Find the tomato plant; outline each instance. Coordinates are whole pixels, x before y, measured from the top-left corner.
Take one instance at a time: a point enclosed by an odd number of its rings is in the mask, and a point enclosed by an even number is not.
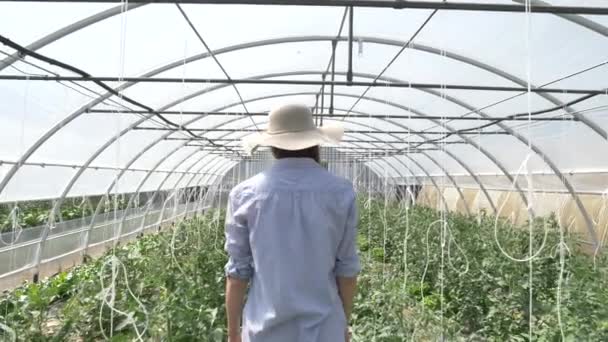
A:
[[[553,217],[537,219],[530,226],[518,227],[485,214],[478,217],[452,213],[447,214],[423,207],[406,208],[382,201],[369,200],[361,204],[358,242],[363,267],[353,314],[353,342],[426,340],[487,341],[528,340],[530,321],[534,341],[608,341],[608,261],[604,253],[594,259],[577,247],[572,236],[567,237],[569,253],[560,255],[559,227]],[[213,211],[110,250],[100,258],[36,284],[26,284],[4,295],[0,301],[0,322],[15,330],[20,341],[104,340],[131,341],[140,333],[143,340],[200,341],[223,341],[225,320],[223,267],[226,261],[223,245],[223,212]],[[518,258],[527,257],[531,237],[534,251],[541,250],[531,263],[510,261],[499,248],[494,238],[495,234],[504,251]]]

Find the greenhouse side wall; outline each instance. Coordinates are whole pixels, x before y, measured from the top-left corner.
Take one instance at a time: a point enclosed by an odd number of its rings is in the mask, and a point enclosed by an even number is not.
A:
[[[585,221],[572,196],[565,192],[543,191],[532,191],[531,207],[537,217],[548,217],[554,214],[557,221],[566,232],[577,235],[576,239],[581,243],[588,246],[590,251],[593,251],[592,244]],[[439,210],[442,208],[441,198],[444,198],[450,211],[467,214],[467,205],[472,214],[486,213],[492,216],[493,210],[485,194],[478,188],[461,188],[462,196],[461,198],[456,188],[447,186],[438,188],[431,184],[424,184],[417,198],[417,203],[426,206]],[[518,192],[507,189],[487,189],[488,195],[496,207],[498,216],[506,219],[517,225],[523,225],[528,221],[529,217],[527,208]],[[608,242],[608,196],[604,193],[576,193],[585,208],[591,216],[594,224],[594,228],[601,247],[605,247]]]
[[[154,233],[187,217],[191,217],[225,200],[226,195],[212,186],[204,191],[193,192],[188,189],[179,189],[169,192],[164,191],[157,194],[154,201],[135,207],[122,209],[55,223],[51,228],[46,239],[41,241],[46,224],[24,228],[18,232],[12,231],[0,234],[0,290],[6,290],[22,284],[25,280],[30,281],[47,277],[80,264],[87,258],[95,258],[101,255],[109,248],[135,239],[145,234]],[[37,268],[36,255],[37,251],[41,254]]]

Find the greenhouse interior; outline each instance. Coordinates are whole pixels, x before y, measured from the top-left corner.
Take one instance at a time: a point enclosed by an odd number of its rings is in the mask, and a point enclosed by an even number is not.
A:
[[[226,341],[224,225],[228,195],[234,186],[268,168],[275,159],[267,146],[247,154],[241,140],[267,128],[269,111],[286,103],[310,107],[316,126],[342,125],[343,142],[320,147],[321,165],[333,174],[349,179],[356,191],[359,215],[357,243],[362,266],[350,324],[352,341],[608,341],[608,2],[601,0],[239,0],[138,1],[0,0],[0,290],[0,341]]]

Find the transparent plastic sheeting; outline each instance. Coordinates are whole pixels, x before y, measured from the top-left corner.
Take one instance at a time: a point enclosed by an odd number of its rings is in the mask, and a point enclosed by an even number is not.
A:
[[[511,188],[511,181],[504,173],[545,175],[532,185],[537,190],[568,192],[566,181],[574,192],[603,194],[608,189],[607,95],[601,94],[566,108],[564,104],[583,96],[567,92],[523,94],[519,91],[456,89],[420,89],[385,86],[370,87],[335,85],[332,101],[330,86],[308,85],[237,85],[204,83],[141,83],[106,82],[115,88],[126,84],[119,92],[155,110],[174,112],[163,117],[204,137],[190,142],[189,132],[175,131],[158,117],[128,111],[143,109],[116,95],[96,101],[106,90],[91,82],[57,82],[26,80],[0,80],[0,172],[5,186],[0,191],[1,202],[115,192],[152,191],[213,182],[215,177],[180,177],[185,173],[228,172],[229,156],[198,149],[210,138],[238,149],[238,139],[267,124],[264,117],[206,115],[178,112],[264,112],[281,103],[297,102],[320,107],[319,112],[328,113],[331,101],[335,114],[349,116],[324,119],[328,122],[343,122],[347,130],[346,139],[366,141],[343,144],[347,147],[400,149],[400,156],[374,156],[383,161],[372,167],[384,176],[399,180],[414,176],[425,182],[451,174],[455,186],[466,187]],[[331,78],[332,44],[345,18],[335,52],[335,81],[345,81],[348,68],[348,13],[341,7],[182,5],[184,11],[215,56],[215,61],[174,4],[132,4],[122,15],[117,4],[80,3],[76,4],[0,2],[0,34],[23,46],[34,46],[37,52],[83,70],[92,75],[112,77],[216,78],[255,79],[318,81]],[[405,82],[522,88],[546,85],[553,89],[607,89],[608,69],[607,18],[602,16],[453,11],[439,11],[424,25],[433,10],[354,8],[353,67],[354,81]],[[76,75],[63,69],[28,56],[5,67],[15,49],[0,46],[0,75]],[[480,134],[452,134],[441,139],[442,134],[475,127],[489,121],[451,120],[463,116],[496,118],[553,108],[557,109],[533,118],[572,118],[567,121],[504,121],[480,130]],[[88,17],[88,25],[72,32],[59,31]],[[575,5],[607,7],[603,1],[577,1]],[[429,151],[420,153],[406,149],[424,141]],[[100,114],[81,110],[87,107],[115,111]],[[391,63],[392,59],[412,36],[411,44]],[[26,154],[25,164],[15,171],[13,165]],[[573,5],[572,1],[547,1],[555,5]],[[523,1],[485,1],[489,3],[518,4]],[[528,187],[522,177],[518,177],[520,187]],[[434,116],[434,120],[421,120],[419,116]],[[401,118],[368,118],[393,115]],[[71,167],[49,166],[53,164],[75,165]],[[485,134],[496,130],[507,134]],[[376,131],[362,134],[356,130]]]

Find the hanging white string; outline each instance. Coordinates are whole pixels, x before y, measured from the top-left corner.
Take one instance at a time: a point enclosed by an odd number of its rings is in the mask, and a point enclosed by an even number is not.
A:
[[[4,240],[5,233],[0,233],[0,241],[5,245],[9,245],[17,242],[23,230],[21,225],[19,221],[20,211],[19,207],[15,202],[13,209],[9,213],[9,218],[11,225],[11,240],[9,241]]]
[[[403,288],[405,294],[406,292],[409,273],[408,266],[408,242],[410,231],[410,206],[414,206],[416,201],[412,192],[412,179],[415,178],[413,172],[409,178],[406,177],[405,184],[406,198],[408,198],[406,194],[409,194],[411,198],[411,203],[406,202],[405,223],[405,228],[403,246],[403,263],[404,271]],[[412,122],[411,117],[411,111],[407,111],[408,118],[407,123],[406,147],[407,151],[406,152],[408,157],[405,161],[409,173],[411,173],[412,167],[412,163],[410,158],[411,154],[411,126]],[[412,91],[411,85],[408,81],[408,94]],[[416,184],[417,186],[421,186],[420,184]]]
[[[112,281],[110,285],[106,287],[103,280],[103,272],[105,267],[105,263],[100,270],[100,280],[102,292],[106,290],[111,299],[108,303],[106,295],[102,297],[99,321],[101,331],[105,338],[108,339],[104,331],[102,316],[104,304],[110,308],[110,338],[113,338],[114,328],[114,313],[122,314],[121,311],[114,308],[114,304],[116,281],[118,275],[117,272],[116,260],[120,262],[115,255],[115,249],[112,249],[112,255],[108,261],[112,263],[111,271],[112,273],[111,279]],[[121,0],[120,26],[119,59],[118,81],[122,83],[125,73],[126,47],[127,16],[126,12],[128,8],[128,1]],[[117,235],[120,233],[120,224],[118,224],[118,212],[121,207],[120,203],[124,200],[120,194],[120,168],[117,168],[114,179],[114,213],[113,211],[115,225],[113,231],[114,246],[116,246],[122,237]],[[120,166],[121,160],[121,139],[116,140],[115,157],[116,164]],[[122,124],[121,115],[117,115],[114,119],[116,136],[120,135]],[[125,281],[127,281],[127,275],[123,265]],[[121,214],[126,215],[128,208]],[[119,90],[119,99],[123,93]],[[138,332],[138,338],[143,341],[141,337]]]
[[[566,337],[563,324],[561,308],[562,304],[562,288],[564,279],[566,252],[568,257],[572,254],[565,241],[564,230],[569,231],[574,224],[576,222],[572,219],[569,224],[562,222],[562,211],[566,204],[566,199],[564,198],[558,208],[557,213],[557,217],[559,233],[559,242],[557,246],[559,249],[559,269],[556,296],[556,307],[559,330],[563,341],[566,341]]]
[[[476,197],[477,207],[477,222],[479,226],[481,226],[481,222],[482,208],[481,204],[482,188],[482,183],[480,179],[478,192]],[[475,146],[478,152],[481,153],[481,133],[483,129],[479,130],[478,130],[476,137],[477,141],[477,146]],[[492,199],[488,197],[487,201],[492,201]]]
[[[534,209],[533,196],[533,188],[531,170],[529,166],[529,158],[532,154],[532,135],[531,126],[532,122],[531,105],[531,60],[532,54],[530,41],[531,39],[531,27],[530,22],[531,4],[530,0],[525,0],[525,44],[526,52],[525,56],[526,78],[527,94],[526,94],[528,117],[528,130],[527,134],[528,144],[528,156],[525,161],[524,165],[526,173],[528,194],[528,225],[529,241],[528,252],[529,282],[528,286],[529,290],[528,307],[528,340],[533,341],[533,261],[541,249],[539,249],[537,254],[533,257],[534,231],[533,233],[534,218],[531,214],[532,207]],[[545,235],[542,246],[546,243],[547,228],[545,223]]]
[[[515,186],[518,182],[519,177],[526,168],[528,161],[532,154],[528,154],[520,166],[512,183],[511,188],[507,190],[507,196],[503,201],[500,207],[497,211],[497,215],[495,216],[494,229],[494,236],[495,242],[497,246],[503,255],[509,259],[516,262],[529,262],[537,257],[541,252],[545,246],[547,240],[548,232],[548,228],[547,223],[543,225],[544,229],[544,233],[542,243],[534,253],[532,252],[534,247],[532,245],[529,250],[529,256],[524,258],[517,258],[511,255],[505,250],[500,242],[498,235],[500,218],[502,212],[504,208],[509,201],[511,194],[517,192]],[[529,226],[529,230],[531,227],[532,221]]]
[[[382,219],[383,223],[383,252],[382,275],[383,283],[382,281],[383,290],[386,282],[386,272],[387,240],[388,219],[387,216],[387,209],[389,205],[388,200],[389,200],[388,185],[388,179],[389,175],[388,172],[388,168],[384,168],[384,178],[383,180],[384,184],[383,195],[384,195]],[[385,153],[388,158],[388,149]]]
[[[447,224],[448,226],[447,217],[447,213],[444,209],[441,213],[442,218],[441,241],[441,254],[440,295],[441,317],[441,340],[445,339],[445,297],[445,256],[446,238]],[[448,176],[447,172],[449,172],[446,167],[442,167],[445,169],[444,175],[441,179],[441,191],[445,194],[446,185],[446,179]],[[442,152],[441,157],[445,165],[446,148],[445,139],[443,139],[440,144],[440,149]],[[441,86],[441,97],[442,101],[445,101],[446,91],[445,85],[442,81]],[[442,128],[445,129],[446,115],[443,111],[441,117]],[[441,56],[445,59],[447,59],[446,53],[444,49],[441,49]],[[442,197],[445,202],[445,195],[443,195]],[[453,185],[456,187],[459,185],[455,184]],[[459,188],[454,190],[459,191]],[[448,252],[449,250],[449,243],[448,245]]]
[[[100,329],[103,336],[106,340],[110,340],[113,335],[113,326],[114,312],[125,317],[124,321],[116,329],[120,329],[124,326],[131,325],[136,335],[136,339],[143,342],[143,337],[147,329],[148,323],[148,312],[143,304],[132,291],[129,285],[127,270],[123,263],[113,254],[101,267],[99,274],[99,278],[102,289],[98,296],[101,300],[101,304],[99,318]],[[118,274],[121,270],[127,292],[137,304],[141,311],[145,317],[143,328],[141,331],[134,316],[134,312],[125,312],[115,307],[116,291],[116,284],[118,280]],[[105,305],[111,310],[110,337],[107,336],[103,328],[103,309]],[[111,282],[106,287],[104,279],[105,277],[104,270],[109,266],[111,270]]]

